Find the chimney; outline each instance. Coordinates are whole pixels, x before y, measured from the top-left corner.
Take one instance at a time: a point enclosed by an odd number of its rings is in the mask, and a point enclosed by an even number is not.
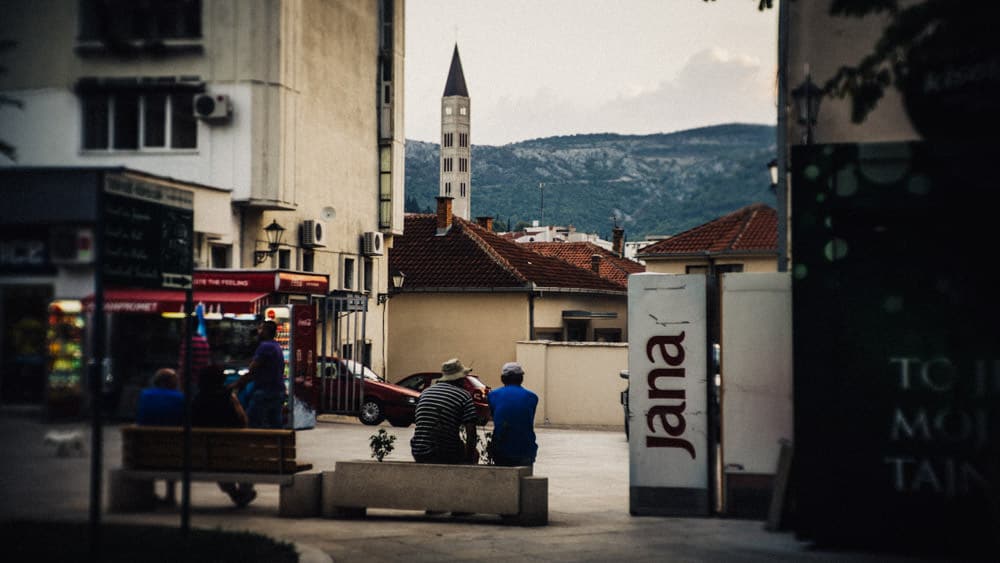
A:
[[[478,225],[488,231],[493,232],[493,223],[494,219],[490,216],[477,216],[476,219]]]
[[[600,254],[593,254],[591,257],[591,269],[595,274],[600,275],[600,265],[602,258]]]
[[[437,236],[441,236],[445,234],[449,231],[453,221],[452,206],[453,198],[449,196],[439,196],[436,198],[437,202]]]
[[[624,229],[620,227],[616,226],[613,229],[613,252],[619,257],[623,257],[623,241]]]

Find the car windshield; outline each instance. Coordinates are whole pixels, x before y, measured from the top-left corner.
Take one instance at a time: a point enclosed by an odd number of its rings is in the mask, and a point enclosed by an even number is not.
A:
[[[356,376],[362,376],[366,379],[377,381],[381,381],[377,374],[367,367],[360,363],[353,360],[341,360],[342,371],[346,370],[352,373]],[[323,367],[326,366],[329,374],[330,368],[333,368],[334,364],[338,360],[331,358],[320,358],[318,361],[318,371],[322,372]]]
[[[355,375],[363,375],[364,378],[378,381],[382,380],[371,369],[358,362],[351,360],[345,360],[344,363],[349,370]]]

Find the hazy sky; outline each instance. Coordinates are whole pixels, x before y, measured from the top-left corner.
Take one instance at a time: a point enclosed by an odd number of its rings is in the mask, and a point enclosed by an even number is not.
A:
[[[405,128],[408,139],[437,142],[440,134],[440,103],[454,46],[457,40],[471,100],[473,144],[495,145],[562,134],[605,132],[642,134],[674,131],[727,122],[775,123],[775,85],[777,38],[777,8],[759,13],[756,0],[450,0],[409,0],[406,5]]]

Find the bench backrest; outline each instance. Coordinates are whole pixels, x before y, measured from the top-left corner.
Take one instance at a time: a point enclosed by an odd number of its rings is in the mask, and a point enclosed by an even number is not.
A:
[[[254,473],[295,473],[309,468],[308,464],[296,463],[295,434],[294,430],[237,429],[229,428],[191,428],[191,468],[195,471],[243,472]],[[134,426],[122,427],[122,462],[124,467],[131,469],[183,469],[183,427]]]

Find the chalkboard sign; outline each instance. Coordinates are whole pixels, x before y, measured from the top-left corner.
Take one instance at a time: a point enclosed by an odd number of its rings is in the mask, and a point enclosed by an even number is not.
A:
[[[984,194],[994,190],[987,147],[924,143],[885,143],[793,147],[793,281],[795,449],[792,480],[795,513],[793,526],[803,538],[830,545],[871,545],[921,553],[977,556],[995,548],[1000,516],[997,506],[1000,477],[998,435],[1000,395],[1000,331],[996,327],[1000,306],[998,269],[988,263],[995,243],[995,209],[983,201]]]
[[[104,246],[101,265],[104,282],[112,286],[183,289],[190,286],[192,277],[193,217],[193,193],[169,186],[160,185],[121,175],[108,175],[105,182],[103,200],[103,236]]]

